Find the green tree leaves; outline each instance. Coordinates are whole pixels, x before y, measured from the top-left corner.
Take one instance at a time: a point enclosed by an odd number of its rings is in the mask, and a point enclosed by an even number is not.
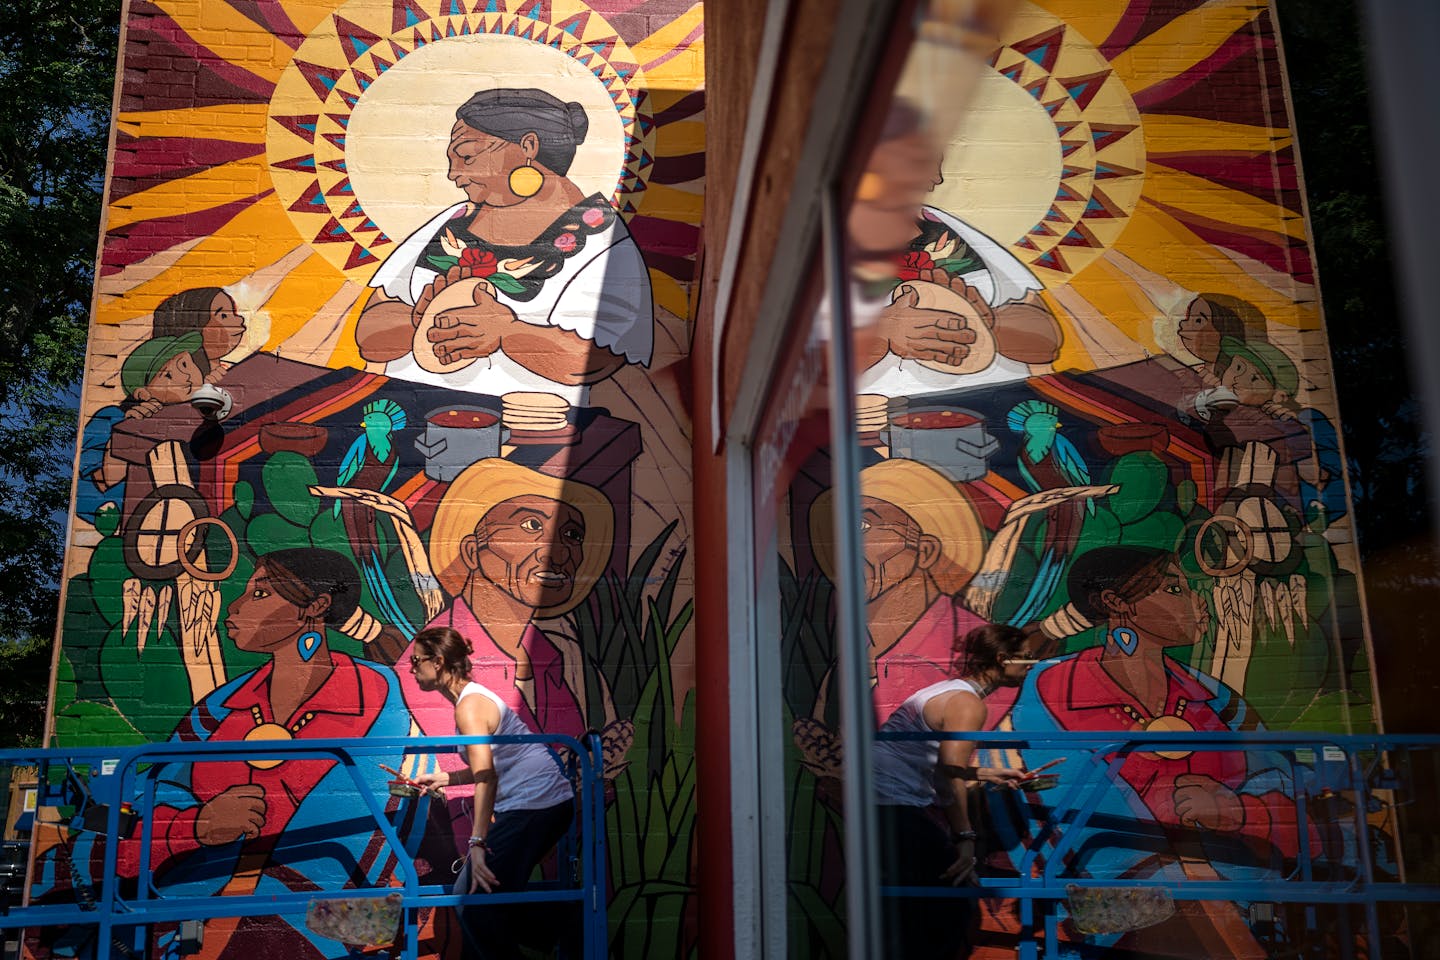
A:
[[[119,0],[95,0],[81,4],[49,0],[0,0],[0,264],[0,450],[0,628],[0,645],[17,644],[29,651],[32,638],[50,639],[57,612],[56,594],[64,541],[63,521],[70,494],[70,465],[76,437],[75,405],[84,356],[119,27]]]

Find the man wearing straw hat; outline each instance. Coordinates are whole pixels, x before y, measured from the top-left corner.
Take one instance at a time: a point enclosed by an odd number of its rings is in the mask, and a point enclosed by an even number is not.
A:
[[[477,682],[494,691],[535,731],[577,736],[586,729],[582,656],[574,643],[543,633],[532,621],[560,617],[584,601],[608,563],[613,545],[614,507],[599,490],[583,483],[553,477],[505,460],[492,458],[479,461],[459,474],[442,497],[430,529],[429,557],[438,582],[452,601],[426,627],[450,626],[473,643],[472,674]],[[439,712],[401,669],[402,690],[422,731],[449,734],[452,723],[447,704]],[[407,650],[399,662],[402,667],[412,651]]]
[[[471,678],[495,693],[533,731],[579,737],[587,728],[583,655],[575,641],[543,632],[532,621],[560,617],[584,601],[609,562],[613,544],[614,508],[601,492],[584,483],[556,478],[505,460],[493,458],[474,463],[457,476],[443,495],[430,528],[429,558],[436,577],[451,601],[426,627],[453,627],[472,643]],[[412,641],[396,664],[403,695],[421,735],[446,737],[455,731],[450,703],[422,692],[408,667],[416,652]],[[448,805],[456,849],[465,851],[470,823],[458,797]],[[440,769],[457,768],[463,763],[457,753],[438,756]]]
[[[860,471],[861,513],[860,520],[876,719],[882,723],[912,692],[947,678],[956,640],[987,622],[962,606],[957,598],[977,570],[985,552],[986,534],[977,510],[955,483],[934,469],[912,460],[890,459]],[[830,576],[832,498],[828,490],[817,498],[810,511],[810,528],[820,564]]]

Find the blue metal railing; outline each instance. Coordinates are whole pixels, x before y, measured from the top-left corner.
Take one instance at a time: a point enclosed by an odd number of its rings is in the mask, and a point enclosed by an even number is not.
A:
[[[977,743],[977,749],[1064,751],[1070,755],[1053,795],[1027,805],[1045,812],[1016,863],[1018,877],[982,877],[972,886],[882,886],[883,897],[1003,898],[1016,900],[1021,928],[1017,948],[1020,960],[1035,960],[1039,955],[1038,931],[1042,927],[1046,960],[1061,957],[1058,905],[1075,890],[1130,888],[1164,889],[1173,900],[1303,904],[1312,927],[1317,903],[1363,908],[1371,958],[1380,955],[1379,903],[1440,903],[1440,885],[1377,879],[1371,851],[1369,814],[1375,804],[1384,805],[1383,793],[1397,784],[1386,772],[1388,759],[1415,750],[1440,751],[1440,736],[1333,735],[1316,733],[1227,732],[1146,733],[986,731],[982,733],[878,733],[878,741],[962,740]],[[1097,878],[1067,872],[1067,855],[1074,852],[1107,795],[1116,788],[1123,765],[1133,756],[1161,751],[1264,753],[1283,758],[1290,765],[1290,797],[1295,805],[1299,852],[1289,873],[1267,880],[1226,879],[1176,881],[1150,878]],[[1345,796],[1353,808],[1348,820],[1353,832],[1354,862],[1342,863],[1319,852],[1327,865],[1341,867],[1350,876],[1341,880],[1315,880],[1316,853],[1310,844],[1311,810],[1318,797]],[[1340,956],[1353,957],[1353,937],[1339,937]],[[1296,758],[1308,752],[1316,765]]]
[[[127,933],[137,955],[147,956],[150,924],[214,918],[303,913],[312,900],[382,898],[398,893],[402,899],[401,958],[418,958],[420,909],[546,901],[578,904],[581,916],[585,960],[602,960],[607,946],[604,801],[602,747],[598,733],[579,739],[558,735],[531,735],[298,740],[254,742],[168,742],[121,748],[0,751],[0,765],[37,766],[40,807],[75,798],[81,806],[104,805],[104,837],[121,837],[122,803],[130,803],[139,819],[139,870],[134,894],[123,896],[117,873],[119,843],[105,842],[101,876],[79,881],[99,891],[77,903],[31,904],[0,915],[0,929],[85,925],[97,927],[94,957],[107,960],[114,949],[132,952],[116,934]],[[178,895],[156,886],[151,864],[156,776],[165,765],[258,759],[335,761],[346,771],[386,849],[394,858],[398,885],[367,887],[342,886],[313,892],[255,895]],[[449,885],[422,884],[414,862],[371,785],[375,778],[361,773],[359,763],[405,756],[455,752],[469,744],[519,744],[523,742],[568,747],[578,775],[576,821],[571,833],[580,867],[579,886],[565,886],[563,865],[559,886],[534,885],[526,892],[454,895]]]

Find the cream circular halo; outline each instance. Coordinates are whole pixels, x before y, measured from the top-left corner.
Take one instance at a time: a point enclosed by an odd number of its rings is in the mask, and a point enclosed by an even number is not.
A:
[[[1062,172],[1060,138],[1055,125],[1043,106],[1022,88],[995,71],[983,71],[977,78],[976,88],[960,132],[944,149],[941,171],[943,179],[926,200],[928,205],[956,216],[1005,246],[1018,240],[1048,213]]]
[[[451,5],[433,13],[413,3],[401,8],[368,0],[350,0],[317,20],[280,74],[268,105],[265,162],[275,195],[300,238],[354,282],[366,283],[397,241],[465,197],[448,181],[445,149],[458,107],[478,91],[499,88],[540,88],[564,102],[580,102],[590,123],[567,177],[588,195],[601,194],[626,221],[642,207],[655,153],[656,130],[645,75],[637,57],[602,15],[590,11],[582,19],[534,9],[524,14]]]
[[[958,217],[1009,249],[1049,290],[1061,286],[1105,254],[1125,230],[1142,194],[1147,163],[1142,116],[1122,76],[1082,31],[1034,3],[1024,3],[1008,21],[986,72],[982,74],[956,137],[943,145],[942,182],[926,203]]]
[[[586,195],[612,196],[623,173],[625,130],[603,85],[586,67],[560,51],[512,36],[471,35],[420,48],[376,79],[352,112],[347,133],[347,166],[357,202],[386,234],[398,240],[411,234],[439,212],[465,199],[463,193],[447,179],[448,163],[445,148],[456,120],[456,109],[478,91],[525,86],[526,81],[511,79],[533,72],[536,85],[563,102],[581,102],[590,126],[566,176]],[[445,77],[445,89],[456,91],[451,100],[440,100],[435,90],[437,76]]]

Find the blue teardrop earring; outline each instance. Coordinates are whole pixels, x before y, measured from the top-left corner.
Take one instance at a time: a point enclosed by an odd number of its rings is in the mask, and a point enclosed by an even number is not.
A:
[[[307,621],[308,629],[300,635],[297,641],[297,650],[303,661],[307,662],[312,659],[324,639],[323,634],[315,629],[314,619]]]
[[[1133,655],[1138,645],[1138,634],[1132,628],[1124,626],[1116,626],[1110,630],[1109,637],[1127,657]]]

